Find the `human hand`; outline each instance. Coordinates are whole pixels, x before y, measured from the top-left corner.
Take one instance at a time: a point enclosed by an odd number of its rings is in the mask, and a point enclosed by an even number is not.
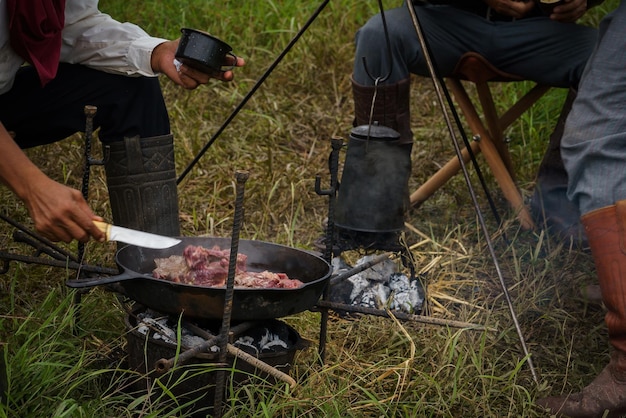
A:
[[[587,0],[564,0],[564,3],[555,7],[551,15],[550,14],[550,19],[557,21],[564,22],[574,22],[584,15],[588,7]]]
[[[93,224],[92,220],[103,220],[92,212],[80,192],[52,180],[30,161],[26,155],[17,145],[12,136],[0,121],[0,152],[3,156],[3,161],[0,165],[0,182],[6,185],[24,202],[35,225],[35,229],[44,237],[52,241],[60,241],[69,242],[76,239],[82,242],[87,242],[91,236],[98,241],[105,241],[105,235]]]
[[[180,40],[165,42],[159,45],[153,50],[151,60],[153,71],[163,73],[169,78],[177,84],[187,89],[194,89],[203,84],[207,84],[212,78],[223,81],[231,81],[234,75],[232,70],[216,73],[210,75],[189,67],[183,64],[178,67],[174,64],[175,54]],[[230,66],[241,67],[245,65],[244,59],[238,57],[235,63],[235,58],[231,56],[227,56],[227,61],[223,65]]]
[[[34,222],[36,230],[44,237],[52,241],[70,242],[74,239],[84,243],[92,237],[96,240],[101,242],[105,241],[105,235],[93,224],[93,220],[104,220],[93,213],[79,191],[54,181],[41,173],[36,180],[32,180],[25,194],[21,196],[26,205],[30,215]]]
[[[534,2],[531,0],[485,0],[485,3],[493,10],[499,14],[516,18],[521,18],[527,15],[535,6]]]

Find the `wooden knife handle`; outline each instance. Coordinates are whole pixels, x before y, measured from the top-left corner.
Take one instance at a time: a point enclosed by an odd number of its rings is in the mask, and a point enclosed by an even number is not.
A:
[[[110,238],[110,229],[111,225],[107,223],[99,221],[95,221],[95,219],[93,222],[96,226],[100,230],[105,234],[107,240],[111,239]]]

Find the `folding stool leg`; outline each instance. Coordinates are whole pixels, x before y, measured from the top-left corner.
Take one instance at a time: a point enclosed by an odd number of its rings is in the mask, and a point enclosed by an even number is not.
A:
[[[492,139],[513,179],[515,180],[515,175],[511,158],[506,143],[504,135],[504,131],[543,96],[551,87],[546,85],[536,84],[528,92],[506,111],[503,115],[499,116],[496,109],[491,91],[487,83],[477,83],[476,85],[479,98],[482,108],[487,127]]]
[[[534,223],[527,208],[524,204],[523,199],[500,152],[482,123],[467,93],[458,79],[449,79],[451,89],[473,133],[478,136],[480,140],[469,143],[475,155],[481,150],[493,174],[505,197],[515,212],[523,228],[528,229],[534,229]],[[417,207],[422,203],[460,170],[460,163],[457,157],[454,157],[410,196],[410,204]],[[466,163],[470,160],[468,151],[464,149],[461,154]],[[495,108],[491,105],[492,121],[495,113]],[[508,151],[504,149],[504,155],[508,157]]]
[[[444,185],[460,171],[460,165],[458,157],[455,157],[450,160],[416,190],[410,195],[410,204],[414,207],[418,207]],[[461,152],[465,163],[468,163],[471,159],[468,150],[464,148]],[[478,142],[472,141],[470,144],[472,151],[475,155],[480,151]]]
[[[536,84],[529,91],[504,113],[499,118],[501,130],[504,131],[524,113],[551,89],[549,85]]]
[[[487,82],[475,83],[480,103],[482,107],[483,115],[490,137],[511,177],[515,180],[515,178],[512,161],[504,139],[503,130],[504,130],[500,124],[500,119],[496,109],[492,94]],[[473,117],[476,122],[484,127],[475,111]],[[463,91],[466,97],[468,95]]]
[[[489,136],[485,133],[481,137],[479,141],[480,149],[492,171],[493,175],[501,189],[505,197],[515,212],[521,224],[524,229],[534,229],[534,222],[527,207],[525,205],[522,197],[509,171],[506,167],[497,149]]]
[[[510,169],[507,167],[506,160],[510,161],[508,150],[504,149],[501,150],[494,142],[490,134],[482,123],[480,118],[467,93],[459,80],[453,79],[451,84],[453,93],[473,133],[479,136],[479,147],[491,169],[493,175],[507,200],[515,212],[521,224],[524,229],[534,229],[534,223],[532,218],[514,181]],[[488,114],[491,119],[493,125],[500,138],[502,138],[501,132],[493,104],[493,100],[491,103],[485,103],[488,108],[483,110]],[[486,98],[483,87],[487,88],[486,84],[480,88],[483,93],[483,101]],[[500,141],[501,148],[505,145],[502,139]]]

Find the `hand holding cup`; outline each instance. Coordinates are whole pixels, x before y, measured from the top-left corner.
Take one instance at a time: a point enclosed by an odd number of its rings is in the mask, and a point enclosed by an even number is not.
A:
[[[237,60],[237,56],[232,53],[232,47],[225,42],[214,36],[206,32],[194,29],[186,28],[181,28],[182,35],[175,55],[176,59],[183,64],[189,67],[209,75],[216,75],[231,70],[236,66]]]

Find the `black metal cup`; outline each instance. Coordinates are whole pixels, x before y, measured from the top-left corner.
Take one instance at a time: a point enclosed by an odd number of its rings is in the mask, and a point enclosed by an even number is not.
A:
[[[565,2],[562,0],[535,0],[535,2],[544,15],[545,15],[549,16],[553,11],[555,7],[563,4]]]
[[[182,63],[190,67],[207,74],[214,74],[230,70],[235,67],[235,64],[225,68],[226,58],[229,55],[234,58],[234,63],[236,63],[237,58],[232,52],[232,47],[220,39],[205,32],[199,30],[187,28],[181,28],[182,35],[175,55],[176,59]]]

